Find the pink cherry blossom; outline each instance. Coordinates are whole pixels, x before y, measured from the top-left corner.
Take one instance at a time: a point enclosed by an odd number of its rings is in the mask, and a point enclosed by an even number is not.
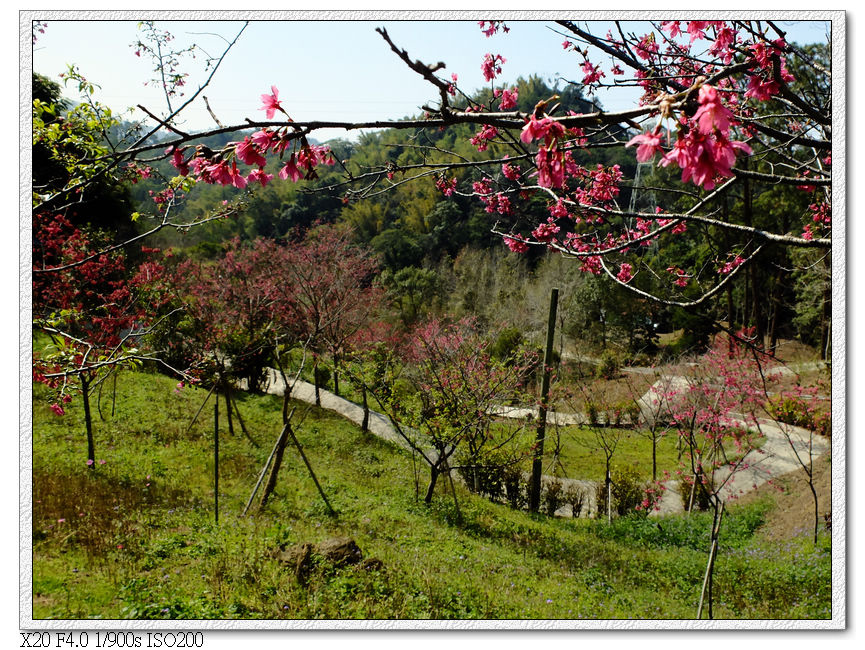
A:
[[[520,240],[515,239],[508,236],[503,237],[504,242],[507,246],[512,252],[520,253],[524,253],[529,250],[529,246],[524,242]]]
[[[275,86],[271,86],[271,94],[262,94],[261,99],[263,103],[259,110],[265,110],[267,119],[272,119],[274,116],[277,110],[284,112],[284,111],[278,99],[278,91]]]
[[[291,156],[284,166],[278,173],[279,177],[284,180],[291,178],[292,181],[296,182],[303,179],[304,175],[298,167],[295,154],[292,154]]]
[[[261,169],[254,169],[247,177],[247,181],[251,183],[254,182],[258,182],[264,187],[275,177],[271,174],[268,174]]]
[[[554,140],[564,135],[565,127],[557,121],[549,117],[538,118],[533,114],[522,130],[520,138],[523,142],[527,144],[534,140],[538,140],[543,139],[548,146]]]
[[[501,65],[507,61],[499,54],[493,55],[490,53],[485,53],[481,67],[485,80],[489,82],[493,80],[497,75],[501,74],[502,70]]]
[[[705,134],[712,133],[715,128],[725,135],[729,132],[730,120],[734,114],[722,104],[719,94],[713,86],[704,85],[699,88],[698,100],[700,105],[693,119],[697,124],[700,131]]]
[[[629,282],[633,275],[632,270],[632,266],[628,263],[622,263],[617,277],[621,282],[625,283]]]
[[[502,172],[505,177],[510,180],[515,181],[519,180],[520,174],[520,166],[513,166],[507,162],[502,165]]]
[[[243,142],[239,143],[235,146],[235,154],[239,160],[249,165],[256,165],[260,168],[264,168],[267,162],[251,139],[248,135]]]
[[[500,97],[500,103],[499,108],[502,110],[509,110],[514,108],[517,106],[518,94],[518,89],[514,86],[511,90],[503,89],[496,89],[494,92],[495,97]]]
[[[655,132],[640,134],[631,139],[626,145],[627,148],[635,144],[639,144],[636,157],[639,162],[646,162],[652,159],[657,152],[663,153],[663,149],[660,145],[662,139],[660,133]]]

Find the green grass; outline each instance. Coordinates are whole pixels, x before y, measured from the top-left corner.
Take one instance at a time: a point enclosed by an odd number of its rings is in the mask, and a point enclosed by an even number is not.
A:
[[[593,431],[585,427],[570,426],[562,428],[558,434],[554,431],[548,435],[545,445],[548,466],[552,469],[554,451],[558,439],[560,450],[555,468],[557,474],[573,478],[603,481],[605,474],[605,463],[604,454]],[[609,429],[604,433],[620,437],[612,458],[613,467],[635,467],[644,480],[650,480],[652,476],[652,446],[651,439],[641,435],[639,431],[631,429]],[[665,470],[672,474],[678,467],[678,456],[675,433],[662,436],[657,442],[657,476],[662,477]]]
[[[697,608],[710,520],[700,515],[660,519],[622,518],[609,527],[597,521],[548,518],[509,509],[458,489],[461,518],[443,480],[430,507],[416,500],[412,458],[334,415],[299,404],[297,435],[339,517],[330,517],[295,450],[288,447],[276,492],[267,507],[242,518],[242,510],[280,428],[281,399],[271,396],[239,395],[240,407],[258,449],[239,433],[229,436],[224,417],[220,417],[220,518],[217,526],[213,517],[213,412],[211,403],[194,427],[186,431],[206,392],[189,388],[175,394],[175,381],[156,374],[126,371],[118,379],[115,415],[111,418],[110,383],[104,386],[101,402],[105,420],[95,417],[97,467],[88,470],[80,399],[71,404],[62,418],[50,412],[41,387],[34,386],[33,491],[33,618],[496,618],[662,618],[692,618]],[[768,505],[731,508],[722,532],[723,547],[717,562],[715,616],[721,618],[827,617],[830,604],[828,539],[823,538],[816,549],[803,538],[784,546],[765,546],[754,533]],[[381,560],[380,568],[315,566],[305,586],[276,558],[279,548],[339,536],[353,537],[366,556]],[[421,494],[428,475],[419,476]]]

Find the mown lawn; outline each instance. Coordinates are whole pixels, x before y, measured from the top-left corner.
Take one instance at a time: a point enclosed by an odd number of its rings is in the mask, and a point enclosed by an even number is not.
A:
[[[483,500],[457,485],[459,516],[445,480],[429,507],[417,499],[412,458],[331,414],[299,404],[295,418],[297,434],[338,516],[329,515],[296,451],[289,446],[275,495],[263,510],[240,515],[281,426],[279,397],[240,395],[240,407],[257,449],[239,431],[230,437],[223,414],[220,418],[220,518],[216,525],[213,514],[213,412],[210,404],[193,427],[188,426],[205,396],[203,389],[175,390],[176,381],[153,373],[124,371],[118,377],[116,403],[111,417],[111,382],[105,383],[95,424],[97,464],[88,470],[80,399],[60,418],[51,413],[40,386],[34,387],[33,476],[33,618],[471,618],[475,619],[692,618],[696,610],[711,520],[706,514],[661,519],[621,518],[608,527],[603,521],[559,519],[525,513]],[[755,534],[772,502],[765,500],[731,510],[723,531],[715,581],[717,618],[824,618],[830,615],[830,558],[828,537],[822,536],[816,549],[804,536],[782,544],[765,542]],[[276,556],[280,548],[341,536],[353,537],[367,558],[377,558],[381,563],[343,567],[317,562],[305,585]],[[422,492],[427,476],[420,467],[417,481]]]

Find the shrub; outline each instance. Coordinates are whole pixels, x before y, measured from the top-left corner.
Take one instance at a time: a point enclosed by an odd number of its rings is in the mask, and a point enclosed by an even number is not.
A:
[[[560,506],[563,500],[561,500],[563,487],[561,481],[555,478],[553,478],[547,483],[545,495],[545,501],[547,509],[547,513],[552,516]]]
[[[628,466],[623,468],[615,468],[611,471],[613,508],[618,515],[632,514],[641,505],[646,495],[646,486],[635,467]]]
[[[527,494],[528,492],[521,468],[515,464],[505,466],[502,470],[502,477],[504,485],[506,498],[509,504],[515,509],[523,509],[527,502]]]
[[[331,378],[331,371],[329,367],[323,365],[319,365],[315,370],[315,381],[319,387],[326,388],[328,383]]]
[[[785,393],[769,400],[767,407],[770,415],[777,421],[805,428],[825,436],[831,436],[831,416],[824,412],[818,412],[815,408],[813,399],[809,400],[798,394]]]
[[[619,376],[621,367],[621,363],[617,355],[611,350],[606,350],[601,357],[600,362],[596,368],[596,378],[613,379]]]
[[[588,420],[590,425],[596,426],[602,424],[600,417],[600,411],[598,405],[595,403],[590,401],[586,403],[586,408]]]
[[[515,358],[518,350],[525,342],[519,328],[511,327],[502,330],[488,351],[493,358],[503,361],[509,361]]]
[[[585,504],[586,494],[584,490],[579,485],[571,485],[563,489],[562,496],[562,501],[567,504],[571,505],[572,509],[572,517],[577,518],[581,516]]]

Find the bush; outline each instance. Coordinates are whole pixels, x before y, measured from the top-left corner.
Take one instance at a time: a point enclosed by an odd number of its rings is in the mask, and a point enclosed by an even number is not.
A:
[[[561,498],[564,503],[571,505],[572,509],[572,517],[579,518],[586,504],[586,492],[577,485],[572,485],[563,489]]]
[[[611,350],[606,350],[602,355],[600,361],[595,371],[596,377],[606,379],[614,379],[620,375],[621,363],[617,355]]]
[[[562,504],[561,500],[563,487],[561,482],[557,478],[553,478],[547,483],[545,495],[545,500],[547,512],[551,517]]]
[[[502,495],[505,485],[502,466],[495,464],[460,462],[458,470],[470,491],[487,496],[492,499],[497,499]]]
[[[331,378],[331,371],[329,367],[320,365],[315,369],[315,382],[318,386],[322,388],[326,388],[328,383]]]
[[[613,505],[616,514],[625,515],[637,511],[637,507],[641,505],[646,495],[646,486],[635,467],[614,468],[611,472]]]
[[[504,467],[502,471],[502,477],[504,485],[506,499],[513,509],[523,509],[527,502],[527,486],[521,469],[519,465],[513,464]]]
[[[586,408],[589,424],[595,426],[602,424],[600,417],[600,411],[598,405],[592,401],[586,403]]]
[[[768,405],[768,410],[771,416],[777,421],[805,428],[824,436],[831,436],[831,417],[829,413],[817,412],[812,401],[795,394],[784,394],[770,399]]]
[[[525,342],[519,328],[511,327],[502,330],[499,334],[494,343],[489,348],[490,355],[495,359],[503,361],[510,361],[514,359],[519,349]]]

